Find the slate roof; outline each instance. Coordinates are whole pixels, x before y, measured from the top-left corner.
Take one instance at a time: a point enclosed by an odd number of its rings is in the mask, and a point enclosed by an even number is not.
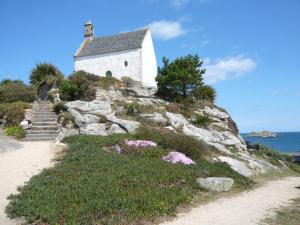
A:
[[[147,30],[148,29],[141,29],[143,30],[139,30],[131,32],[125,33],[121,33],[116,35],[101,37],[94,37],[90,40],[87,41],[80,50],[75,56],[76,57],[95,55],[122,51],[141,48],[142,47],[142,43],[146,34]]]

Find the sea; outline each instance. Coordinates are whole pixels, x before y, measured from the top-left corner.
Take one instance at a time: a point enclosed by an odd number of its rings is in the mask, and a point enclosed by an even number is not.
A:
[[[268,137],[269,138],[255,137],[250,136],[248,135],[250,134],[246,133],[241,134],[245,141],[247,141],[251,143],[257,143],[262,144],[266,146],[268,146],[278,151],[287,153],[294,152],[299,152],[300,150],[300,132],[279,132],[275,134],[279,135],[278,136],[274,138]]]

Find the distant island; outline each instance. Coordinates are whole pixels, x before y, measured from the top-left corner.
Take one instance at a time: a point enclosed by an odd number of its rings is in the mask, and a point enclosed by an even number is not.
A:
[[[255,137],[270,138],[270,137],[272,138],[276,138],[278,135],[276,133],[269,131],[262,131],[260,132],[252,132],[247,136]]]

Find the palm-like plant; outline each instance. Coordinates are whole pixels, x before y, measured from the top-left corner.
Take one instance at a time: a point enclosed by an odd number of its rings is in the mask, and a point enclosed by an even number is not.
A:
[[[30,83],[35,86],[37,87],[40,86],[41,83],[45,81],[48,83],[46,84],[54,84],[55,82],[63,80],[64,77],[62,73],[54,65],[47,63],[38,63],[34,69],[32,69],[30,76]]]

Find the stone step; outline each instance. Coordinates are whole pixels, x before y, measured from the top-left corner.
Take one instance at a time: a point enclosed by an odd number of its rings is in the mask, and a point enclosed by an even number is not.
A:
[[[54,134],[28,134],[24,137],[27,138],[38,138],[36,137],[43,138],[54,138],[57,136]]]
[[[32,126],[57,126],[58,125],[56,121],[51,122],[47,121],[40,121],[42,122],[33,121],[32,124]]]
[[[53,110],[51,109],[41,109],[36,111],[37,113],[44,112],[53,112]]]
[[[35,118],[30,121],[33,123],[48,122],[57,122],[57,118]]]
[[[47,116],[50,115],[57,116],[57,114],[53,112],[35,112],[33,116],[39,115],[43,115]]]
[[[58,132],[58,130],[29,130],[28,129],[27,134],[51,134],[49,135],[53,134],[57,134]]]
[[[58,128],[58,126],[33,126],[32,125],[31,130],[57,130]]]
[[[56,139],[52,137],[45,138],[37,137],[32,137],[28,138],[26,137],[22,140],[25,142],[41,141],[53,141]]]

